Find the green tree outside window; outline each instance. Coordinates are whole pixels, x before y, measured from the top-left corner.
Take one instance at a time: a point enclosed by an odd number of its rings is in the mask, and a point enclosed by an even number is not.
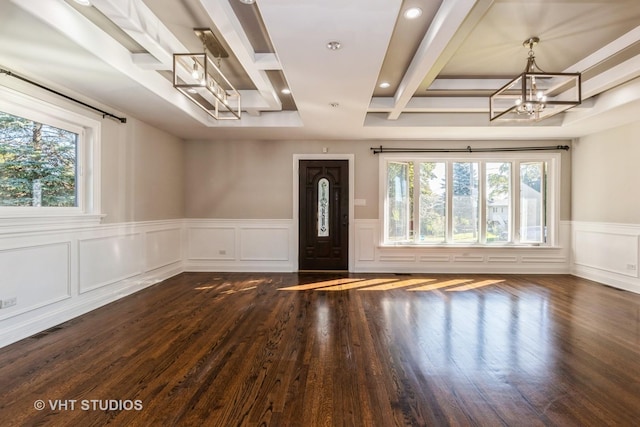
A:
[[[0,206],[15,206],[70,207],[77,206],[77,189],[76,166],[78,135],[69,131],[2,112],[0,112]]]

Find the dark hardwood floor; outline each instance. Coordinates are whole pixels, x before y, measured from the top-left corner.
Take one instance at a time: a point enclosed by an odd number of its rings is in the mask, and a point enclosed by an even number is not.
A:
[[[438,426],[442,425],[521,426],[549,425],[574,426],[638,425],[640,418],[640,296],[570,276],[378,275],[206,273],[184,273],[126,298],[0,350],[0,425],[231,426],[241,425],[306,426]]]

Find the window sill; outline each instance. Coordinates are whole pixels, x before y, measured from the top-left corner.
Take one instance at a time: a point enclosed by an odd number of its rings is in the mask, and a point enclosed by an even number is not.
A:
[[[466,244],[460,243],[462,244],[379,244],[377,248],[384,249],[392,249],[396,248],[399,249],[478,249],[482,250],[489,249],[561,249],[561,247],[556,245],[536,244]]]
[[[25,212],[19,216],[17,211],[10,214],[0,211],[0,235],[6,235],[20,233],[42,231],[57,231],[73,229],[93,227],[100,224],[102,220],[106,215],[100,214],[84,214],[75,212],[71,213],[67,212],[63,213]]]

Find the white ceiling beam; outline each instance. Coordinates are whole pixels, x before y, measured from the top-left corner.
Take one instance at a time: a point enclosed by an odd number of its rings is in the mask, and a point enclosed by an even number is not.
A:
[[[255,65],[258,70],[282,70],[282,66],[280,62],[275,53],[257,53],[254,55],[255,59]]]
[[[456,90],[467,91],[490,90],[497,90],[506,84],[512,79],[481,78],[435,78],[427,90]]]
[[[173,70],[173,53],[183,53],[189,51],[141,0],[93,0],[92,4],[150,53],[159,62],[155,63],[145,54],[132,54],[135,63],[145,69],[158,70]],[[249,99],[242,99],[243,109],[249,110],[253,112],[261,110],[281,110],[281,104],[275,90],[262,70],[280,69],[279,62],[274,54],[257,54],[251,62],[255,72],[248,73],[257,88],[257,91],[263,99],[253,96]],[[241,57],[236,48],[239,39],[245,53],[246,46],[251,46],[245,36],[243,41],[244,32],[240,33],[229,31],[222,36],[231,46],[236,56]],[[225,11],[235,17],[230,6]],[[216,17],[222,20],[221,14],[217,12]],[[246,63],[242,63],[243,67],[248,71]],[[234,28],[241,28],[239,23]],[[236,41],[234,46],[231,41]]]
[[[101,30],[74,9],[62,1],[42,0],[31,0],[27,2],[19,0],[10,0],[16,5],[53,28],[87,51],[93,54],[106,64],[196,120],[206,126],[211,127],[233,126],[231,121],[215,121],[206,113],[189,100],[173,87],[172,83],[155,71],[139,67],[129,51],[108,34]],[[258,91],[247,91],[243,93],[249,102],[243,101],[243,106],[249,109],[254,109],[252,102],[262,109],[270,107]],[[292,119],[292,114],[285,114],[282,119],[281,126],[299,126],[299,121]],[[266,118],[261,117],[256,119],[264,120],[267,126],[275,126],[278,117],[270,116]],[[254,125],[260,121],[251,120]]]
[[[152,55],[159,63],[156,69],[172,70],[173,53],[188,52],[184,46],[168,29],[150,9],[140,0],[92,0],[92,5],[114,23]]]
[[[488,113],[489,109],[489,101],[487,97],[413,97],[406,106],[403,112],[408,113],[431,113],[435,112],[442,113],[446,112],[451,113],[462,113],[481,112]],[[373,113],[388,112],[393,109],[394,101],[392,97],[377,97],[372,99],[368,112]],[[581,105],[573,107],[577,109],[591,108],[594,104],[593,99],[583,100]]]
[[[157,70],[155,71],[167,70],[166,65],[162,63],[154,56],[149,53],[132,53],[131,56],[133,63],[139,67],[146,70]]]
[[[628,81],[635,79],[640,76],[640,54],[623,62],[595,76],[582,84],[582,98],[588,98],[600,94]]]
[[[597,120],[601,117],[606,117],[608,113],[614,112],[626,106],[640,104],[640,80],[636,79],[628,82],[599,95],[595,98],[593,108],[586,110],[578,110],[572,109],[565,117],[564,125],[572,125],[588,123],[593,120]],[[630,114],[632,119],[637,120],[637,109],[627,109],[626,112]],[[612,125],[616,124],[616,117],[610,116],[606,118],[611,121]]]
[[[464,40],[478,23],[495,0],[444,0],[433,20],[402,80],[395,95],[395,106],[388,116],[389,120],[396,120],[424,80],[429,79],[433,81]]]
[[[264,69],[279,69],[276,66],[277,57],[273,56],[269,58],[270,68],[264,68],[263,61],[267,62],[266,57],[257,56],[252,47],[237,17],[228,1],[210,1],[200,0],[201,4],[213,22],[223,38],[227,43],[251,80],[252,80],[257,90],[265,100],[269,110],[282,110],[282,105],[276,89],[272,85]]]
[[[489,108],[489,102],[487,98],[479,97],[413,97],[407,104],[402,112],[488,112]],[[368,112],[388,112],[394,109],[394,99],[391,97],[377,97],[372,99],[369,107]]]
[[[139,84],[166,101],[174,105],[199,122],[206,125],[210,124],[209,116],[176,90],[169,81],[156,72],[142,69],[133,63],[130,52],[110,36],[98,28],[70,6],[61,1],[41,0],[31,0],[27,2],[18,0],[12,0],[13,3],[53,28],[87,51],[93,54],[111,67]]]
[[[582,97],[586,98],[594,96],[613,88],[627,81],[637,78],[640,74],[640,55],[635,56],[593,77],[587,81],[582,83]],[[583,72],[588,69],[594,67],[635,44],[640,40],[640,25],[617,39],[599,49],[595,52],[565,70],[566,73],[577,72]]]
[[[640,25],[617,39],[604,46],[582,60],[563,71],[566,73],[571,73],[582,72],[606,60],[610,57],[616,54],[638,42],[640,39]]]

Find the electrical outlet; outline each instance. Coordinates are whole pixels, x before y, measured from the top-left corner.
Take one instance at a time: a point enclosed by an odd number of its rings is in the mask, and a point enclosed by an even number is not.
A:
[[[637,267],[636,266],[635,264],[627,264],[627,269],[630,270],[635,271]]]
[[[222,255],[226,255],[227,251],[226,253],[226,250],[222,250],[224,249],[220,250],[219,249],[219,254]]]
[[[15,306],[17,303],[17,297],[13,297],[1,300],[0,301],[0,309],[9,308],[7,307]]]

